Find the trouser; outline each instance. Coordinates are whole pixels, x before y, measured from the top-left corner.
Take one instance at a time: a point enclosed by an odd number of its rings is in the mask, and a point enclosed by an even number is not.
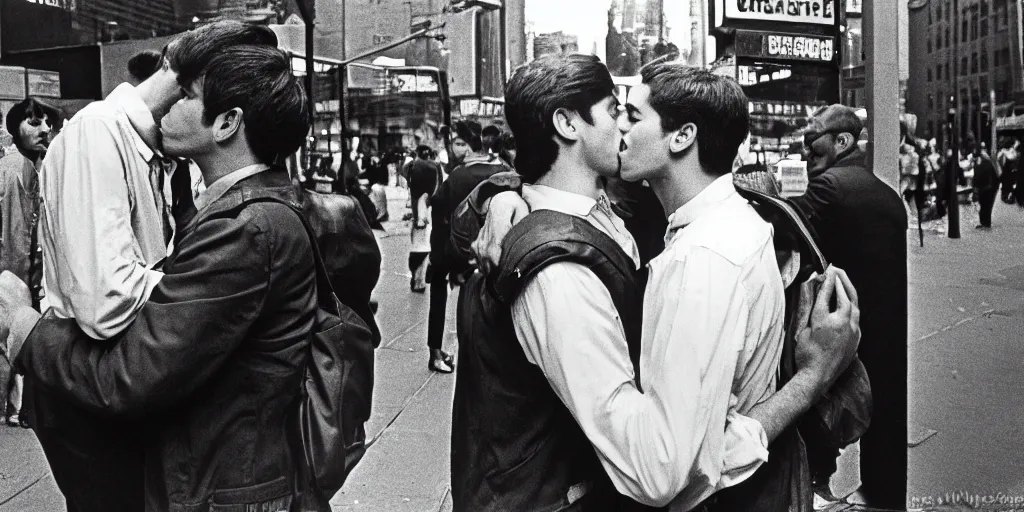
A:
[[[1024,206],[1024,169],[1018,169],[1016,173],[1015,180],[1015,185],[1013,194],[1016,200],[1019,205]]]
[[[426,285],[426,275],[428,263],[427,261],[429,254],[428,252],[410,252],[408,261],[409,269],[412,275],[411,284],[413,289],[418,290],[422,290]]]
[[[987,190],[982,190],[978,191],[979,204],[980,208],[979,215],[980,225],[987,227],[991,227],[991,217],[992,211],[998,191],[994,188]]]
[[[68,512],[140,511],[145,509],[144,486],[144,448],[141,427],[134,423],[112,420],[97,415],[40,389],[28,377],[25,387],[25,410],[31,415],[30,422],[44,453],[58,487],[65,498]]]
[[[431,271],[427,340],[429,349],[441,349],[443,341],[448,293],[448,269],[434,264]]]

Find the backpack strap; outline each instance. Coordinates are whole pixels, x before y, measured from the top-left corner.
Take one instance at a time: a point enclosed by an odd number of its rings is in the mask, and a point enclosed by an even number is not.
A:
[[[796,239],[797,247],[804,262],[810,264],[814,272],[823,273],[829,264],[817,243],[817,236],[813,228],[801,212],[788,200],[772,193],[771,191],[760,189],[747,180],[735,180],[734,184],[738,193],[747,200],[758,204],[758,213],[775,227],[777,236],[782,233],[791,234]]]
[[[319,307],[326,309],[331,313],[336,315],[340,313],[337,309],[336,295],[330,282],[326,266],[323,261],[314,231],[297,205],[280,198],[269,196],[259,196],[245,199],[235,210],[240,211],[252,204],[261,203],[275,203],[285,205],[294,212],[304,227],[311,245],[315,265],[317,289],[317,296]]]
[[[599,256],[610,261],[624,276],[635,272],[634,264],[616,242],[582,218],[549,210],[539,210],[530,214],[513,227],[502,242],[502,258],[498,269],[491,282],[491,289],[500,302],[510,306],[521,292],[525,284],[547,266],[556,262],[569,261],[581,263],[589,267],[593,266],[594,258]]]

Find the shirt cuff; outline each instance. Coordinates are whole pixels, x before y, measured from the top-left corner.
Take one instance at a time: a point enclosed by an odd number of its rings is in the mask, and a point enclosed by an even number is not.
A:
[[[727,416],[727,425],[725,443],[725,452],[723,456],[723,471],[718,485],[718,489],[728,488],[741,483],[754,474],[761,465],[768,460],[768,441],[766,433],[761,423],[754,419],[742,415],[734,411],[730,411]]]
[[[41,317],[40,313],[30,307],[24,306],[14,312],[11,325],[9,337],[9,359],[13,362],[19,353],[22,346],[27,338],[30,334]]]

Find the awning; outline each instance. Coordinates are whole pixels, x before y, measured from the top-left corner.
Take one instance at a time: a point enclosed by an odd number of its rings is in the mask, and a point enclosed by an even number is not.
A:
[[[1024,116],[1011,116],[1009,117],[1001,117],[996,119],[996,128],[997,132],[1004,131],[1011,131],[1024,130]]]

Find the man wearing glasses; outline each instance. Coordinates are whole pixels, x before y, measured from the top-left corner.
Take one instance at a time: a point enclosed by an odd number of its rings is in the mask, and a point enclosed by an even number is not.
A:
[[[907,218],[900,196],[866,167],[865,155],[856,143],[863,126],[852,108],[836,104],[820,109],[810,120],[803,137],[808,160],[809,185],[805,194],[792,199],[817,231],[820,247],[828,261],[846,270],[860,298],[862,336],[858,354],[870,378],[874,405],[871,425],[860,441],[862,491],[868,504],[875,507],[901,509],[906,506],[907,368],[907,268],[906,240]],[[808,453],[816,490],[827,490],[829,477],[835,472],[838,453]],[[898,164],[894,154],[889,165]]]

